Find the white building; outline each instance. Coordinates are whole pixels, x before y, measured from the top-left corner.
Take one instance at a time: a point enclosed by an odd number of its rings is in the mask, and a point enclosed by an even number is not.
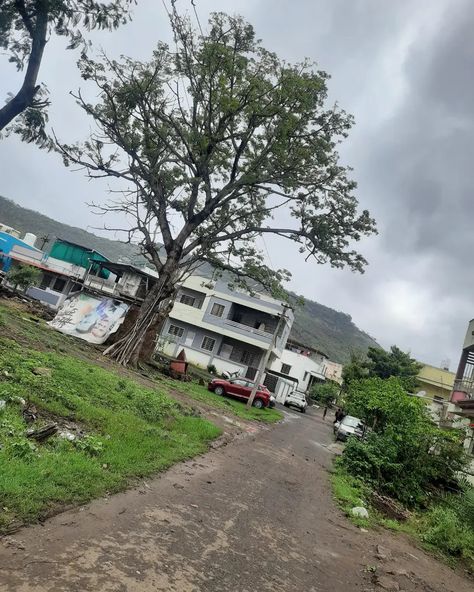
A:
[[[261,359],[270,346],[280,318],[285,308],[282,303],[265,295],[251,296],[244,292],[230,289],[225,281],[219,280],[215,282],[199,276],[192,276],[183,283],[178,293],[172,310],[162,329],[157,348],[164,353],[174,357],[184,348],[188,361],[205,368],[213,364],[219,373],[226,371],[237,371],[248,378],[253,379],[257,372]],[[271,360],[280,357],[284,349],[294,319],[293,312],[286,308],[286,322],[281,326],[272,355]]]
[[[269,366],[265,381],[266,386],[274,393],[278,401],[283,403],[288,393],[292,390],[296,390],[307,393],[316,382],[322,382],[326,380],[326,376],[328,357],[320,351],[293,341],[288,341],[279,359],[274,359]]]

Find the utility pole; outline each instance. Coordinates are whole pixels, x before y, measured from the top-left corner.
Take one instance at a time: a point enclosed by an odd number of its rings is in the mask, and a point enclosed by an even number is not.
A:
[[[280,330],[285,325],[286,321],[286,310],[291,307],[283,304],[283,311],[279,318],[278,324],[272,337],[272,340],[269,347],[260,363],[256,378],[255,383],[253,387],[249,398],[247,402],[247,408],[251,408],[257,391],[262,379],[272,352],[276,344]]]

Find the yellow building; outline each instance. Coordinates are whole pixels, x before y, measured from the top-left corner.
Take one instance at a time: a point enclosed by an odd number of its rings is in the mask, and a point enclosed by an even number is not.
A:
[[[445,369],[439,368],[429,365],[424,365],[420,371],[417,377],[419,384],[419,391],[424,391],[427,397],[429,397],[439,401],[440,399],[449,400],[453,387],[456,374]]]

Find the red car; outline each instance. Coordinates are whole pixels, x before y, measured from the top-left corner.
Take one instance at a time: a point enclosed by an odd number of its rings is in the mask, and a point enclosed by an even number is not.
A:
[[[244,400],[248,400],[255,383],[245,378],[237,378],[229,380],[221,379],[213,379],[208,385],[208,390],[213,392],[218,395],[229,395]],[[263,385],[259,385],[253,403],[256,408],[268,407],[270,403],[271,392]]]

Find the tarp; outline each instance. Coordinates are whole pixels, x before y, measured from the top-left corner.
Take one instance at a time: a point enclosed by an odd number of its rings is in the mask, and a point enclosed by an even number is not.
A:
[[[123,302],[109,298],[97,298],[83,292],[66,299],[58,311],[55,317],[49,324],[60,332],[80,338],[94,344],[103,344],[111,334],[117,331],[124,319],[129,306]]]

